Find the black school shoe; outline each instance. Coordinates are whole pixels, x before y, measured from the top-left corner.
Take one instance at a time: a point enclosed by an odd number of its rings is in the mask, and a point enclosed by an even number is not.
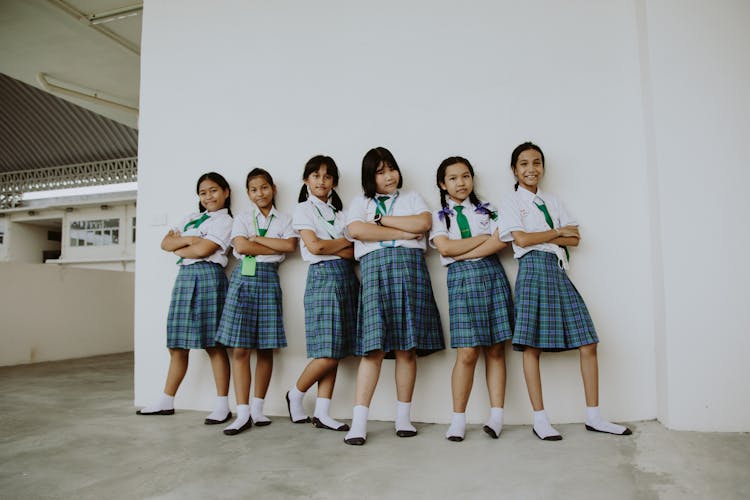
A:
[[[361,446],[365,444],[366,442],[366,438],[364,437],[352,437],[354,438],[345,439],[344,442],[349,445],[357,446]]]
[[[319,428],[337,431],[346,431],[350,430],[349,424],[343,424],[337,428],[331,427],[325,424],[316,417],[312,417],[312,423],[314,427]]]
[[[541,440],[548,441],[559,441],[563,439],[561,435],[554,435],[548,436],[543,438],[537,434],[535,430],[532,427],[532,431],[536,437],[537,437]]]
[[[492,438],[494,439],[498,439],[499,435],[489,426],[488,425],[484,425],[483,427],[483,431]]]
[[[397,436],[403,438],[413,437],[417,435],[417,431],[405,430],[397,430],[396,433]]]
[[[625,429],[626,430],[621,433],[613,433],[597,429],[588,425],[589,424],[585,424],[585,426],[588,431],[604,433],[615,435],[623,436],[627,435],[631,435],[632,433],[631,429],[630,429],[626,427]]]
[[[174,409],[170,409],[168,410],[161,410],[153,412],[144,412],[141,410],[137,410],[136,413],[138,415],[148,416],[163,415],[172,415],[175,413]]]
[[[229,411],[226,417],[222,420],[218,420],[207,418],[204,420],[204,424],[207,425],[214,425],[221,424],[225,423],[231,419],[233,415],[232,415],[231,411]]]
[[[232,436],[236,435],[252,427],[253,423],[252,418],[249,418],[247,422],[244,425],[237,429],[224,429],[223,432],[225,435]]]

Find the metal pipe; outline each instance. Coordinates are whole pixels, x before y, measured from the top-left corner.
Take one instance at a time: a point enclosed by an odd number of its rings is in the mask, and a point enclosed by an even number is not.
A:
[[[73,84],[56,79],[59,83],[67,84],[78,87],[87,92],[83,92],[51,83],[48,79],[48,75],[42,72],[37,74],[37,80],[44,90],[48,92],[66,95],[111,107],[135,114],[139,114],[139,108],[119,103],[115,101],[101,97],[100,91]]]

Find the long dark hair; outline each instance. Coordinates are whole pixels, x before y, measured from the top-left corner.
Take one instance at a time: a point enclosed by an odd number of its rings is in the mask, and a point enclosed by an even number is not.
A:
[[[436,183],[440,193],[440,200],[443,210],[446,210],[448,206],[447,200],[448,192],[441,187],[440,184],[444,183],[446,171],[448,166],[459,163],[466,165],[473,180],[474,177],[474,171],[473,167],[467,159],[457,156],[453,156],[442,161],[437,170],[436,177]],[[469,195],[469,199],[475,206],[479,206],[482,202],[476,195],[473,189]],[[444,220],[447,229],[450,229],[450,219],[447,215]]]
[[[305,166],[302,179],[306,181],[311,174],[318,171],[322,166],[326,166],[326,173],[333,178],[333,188],[331,194],[331,203],[337,211],[343,210],[343,204],[335,189],[339,181],[339,171],[335,162],[331,157],[322,155],[316,155],[309,160]],[[306,184],[303,184],[298,198],[298,202],[303,202],[307,200],[309,195]]]
[[[273,179],[270,173],[264,169],[260,168],[253,168],[248,174],[246,180],[246,191],[249,187],[249,183],[251,179],[257,177],[261,177],[265,179],[272,187],[276,187],[275,186]],[[272,204],[275,208],[275,195],[272,199]]]
[[[511,160],[510,164],[512,172],[513,172],[515,176],[515,170],[518,159],[521,153],[528,150],[534,150],[540,153],[543,167],[545,166],[545,161],[543,152],[539,146],[529,141],[528,141],[521,144],[514,149],[511,156]],[[519,184],[518,180],[514,185],[514,190],[517,191]]]
[[[201,175],[198,179],[196,186],[196,194],[198,194],[200,190],[200,184],[206,180],[210,180],[216,183],[223,189],[229,191],[229,194],[225,200],[224,207],[228,210],[228,214],[232,216],[230,205],[231,205],[231,189],[227,181],[221,174],[214,172],[209,172]],[[203,212],[206,209],[199,200],[199,212]]]
[[[362,169],[361,178],[362,186],[365,196],[369,198],[374,198],[377,191],[377,187],[375,182],[375,178],[378,167],[382,164],[391,168],[399,172],[399,181],[396,188],[401,188],[403,184],[403,178],[399,167],[394,157],[390,151],[383,147],[377,147],[368,151],[363,158],[362,163]]]

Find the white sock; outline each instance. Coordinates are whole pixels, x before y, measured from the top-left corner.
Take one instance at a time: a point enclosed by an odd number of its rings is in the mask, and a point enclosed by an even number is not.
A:
[[[348,433],[346,434],[345,439],[360,438],[366,438],[367,430],[367,421],[369,410],[367,406],[358,405],[353,408],[353,415],[351,427]]]
[[[498,437],[502,430],[504,415],[504,409],[500,407],[491,407],[490,415],[485,425],[494,431]]]
[[[174,396],[171,396],[165,393],[163,393],[158,401],[153,404],[143,408],[140,411],[143,413],[153,413],[164,410],[174,410]]]
[[[539,411],[534,411],[534,423],[533,428],[536,433],[539,437],[543,439],[552,436],[560,436],[559,432],[556,431],[551,425],[544,409]]]
[[[416,428],[411,424],[410,418],[411,402],[405,402],[397,401],[397,415],[395,425],[396,430],[412,431],[416,432]]]
[[[218,421],[224,420],[229,414],[229,409],[228,396],[217,396],[215,402],[214,408],[211,414],[210,414],[205,418]]]
[[[599,415],[599,407],[586,407],[586,415],[585,424],[599,431],[619,435],[623,434],[627,429],[626,427],[606,421]]]
[[[234,429],[238,429],[247,423],[250,418],[250,406],[246,404],[237,405],[237,418],[224,430]]]
[[[264,399],[255,397],[253,397],[251,401],[250,414],[254,422],[254,423],[263,422],[268,422],[271,420],[263,414]]]
[[[465,413],[455,413],[455,411],[452,415],[451,424],[445,435],[448,440],[452,437],[458,437],[462,439],[465,437],[466,418]]]
[[[289,405],[290,415],[293,421],[306,420],[307,416],[303,406],[303,399],[305,395],[305,392],[299,391],[295,386],[291,389],[290,389],[288,394],[289,398]]]
[[[340,422],[334,419],[329,416],[329,410],[331,399],[318,397],[316,400],[314,415],[317,419],[325,425],[333,429],[337,429],[343,425],[343,422]]]

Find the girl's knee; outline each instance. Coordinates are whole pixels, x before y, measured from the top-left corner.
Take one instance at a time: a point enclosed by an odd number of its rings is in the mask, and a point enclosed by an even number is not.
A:
[[[397,361],[413,362],[416,361],[416,351],[412,349],[413,350],[408,350],[402,351],[398,350],[394,351],[395,357]]]
[[[372,351],[368,352],[366,356],[362,359],[371,362],[382,362],[382,361],[385,357],[385,352],[381,350],[375,350],[377,351]]]
[[[597,352],[597,343],[592,343],[594,344],[590,344],[579,347],[579,351],[581,356],[596,356]]]
[[[242,361],[249,360],[251,351],[250,349],[242,348],[234,348],[232,354],[232,360]]]
[[[485,355],[487,359],[498,361],[499,360],[503,360],[505,356],[505,343],[501,343],[497,344],[485,348]]]
[[[186,359],[189,357],[190,349],[169,348],[170,357],[175,358],[182,359]]]
[[[272,361],[273,359],[273,349],[258,349],[257,352],[257,356],[258,360]]]
[[[457,362],[464,365],[475,365],[478,359],[480,349],[476,347],[469,347],[467,348],[459,348],[457,354]]]

